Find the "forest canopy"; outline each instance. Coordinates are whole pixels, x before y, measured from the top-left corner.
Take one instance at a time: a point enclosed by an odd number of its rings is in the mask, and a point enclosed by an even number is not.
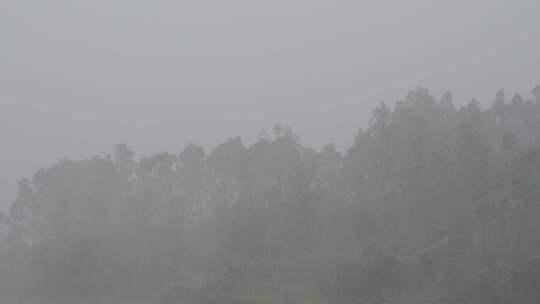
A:
[[[540,300],[540,86],[533,90],[534,101],[517,94],[508,99],[503,90],[496,93],[493,103],[484,109],[475,100],[457,108],[449,91],[438,100],[423,88],[416,88],[392,106],[382,103],[375,109],[368,126],[358,131],[352,146],[341,153],[332,143],[318,151],[304,145],[290,127],[277,124],[270,131],[262,130],[257,141],[247,147],[239,137],[231,137],[210,151],[191,143],[181,151],[165,152],[137,159],[126,144],[117,144],[110,155],[78,160],[63,159],[49,167],[37,171],[32,178],[18,180],[18,196],[5,213],[0,213],[0,294],[75,297],[110,296],[157,297],[161,303],[536,303]]]

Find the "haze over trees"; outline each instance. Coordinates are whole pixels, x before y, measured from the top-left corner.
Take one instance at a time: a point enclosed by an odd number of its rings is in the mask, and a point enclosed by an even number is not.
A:
[[[290,127],[278,124],[260,133],[259,140],[247,147],[239,137],[232,137],[208,151],[193,143],[181,151],[166,152],[140,158],[124,144],[115,145],[112,154],[77,161],[64,159],[18,182],[18,196],[9,209],[0,214],[0,297],[79,300],[92,298],[95,304],[103,299],[149,301],[166,304],[181,303],[538,303],[540,299],[540,87],[533,89],[534,101],[516,95],[508,98],[502,90],[496,93],[492,105],[484,109],[474,100],[457,109],[449,91],[438,100],[423,88],[415,89],[393,105],[382,103],[375,109],[368,126],[358,131],[352,146],[342,153],[329,143],[320,152],[305,146]]]

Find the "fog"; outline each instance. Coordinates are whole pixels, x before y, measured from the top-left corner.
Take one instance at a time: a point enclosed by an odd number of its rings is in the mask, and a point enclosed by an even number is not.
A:
[[[0,268],[0,280],[10,291],[9,298],[25,301],[106,301],[187,301],[185,293],[218,294],[222,302],[269,302],[364,303],[486,303],[496,296],[506,301],[536,301],[530,289],[538,280],[520,272],[524,265],[534,268],[539,250],[536,214],[537,197],[533,190],[536,172],[523,169],[537,164],[540,107],[533,91],[540,81],[539,1],[334,1],[309,0],[244,1],[25,1],[3,0],[0,4],[0,216]],[[418,285],[374,283],[381,291],[366,292],[370,276],[393,271]],[[454,253],[425,250],[465,240],[456,264],[441,261]],[[227,291],[190,290],[193,282],[228,284]],[[463,290],[455,280],[487,287],[481,290]],[[447,274],[448,268],[472,268],[470,272]],[[96,248],[89,257],[77,251],[86,246]],[[102,263],[107,263],[117,270],[103,274]],[[147,242],[161,249],[152,252],[142,248]],[[126,283],[126,277],[148,275]],[[474,280],[487,272],[487,282]],[[294,246],[293,238],[308,239]],[[41,282],[47,276],[57,284]],[[430,280],[446,285],[429,285]]]
[[[89,3],[66,1],[21,1],[3,0],[0,12],[0,34],[2,41],[0,60],[0,135],[2,139],[0,184],[2,205],[7,206],[14,197],[15,180],[64,156],[79,158],[103,153],[117,142],[127,142],[141,155],[165,150],[176,151],[191,141],[210,147],[228,136],[239,135],[251,141],[261,128],[279,122],[292,125],[305,142],[318,147],[333,140],[341,150],[350,145],[358,128],[365,126],[374,106],[382,101],[394,102],[411,89],[421,85],[439,95],[450,88],[461,101],[474,99],[491,103],[493,92],[501,88],[526,94],[539,78],[538,60],[538,1],[450,1],[443,3],[428,1],[268,1],[260,4],[250,1],[192,1],[188,4],[169,1],[93,1]]]

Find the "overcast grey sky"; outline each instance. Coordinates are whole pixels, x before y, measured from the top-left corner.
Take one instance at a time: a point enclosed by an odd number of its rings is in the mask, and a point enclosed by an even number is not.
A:
[[[505,87],[510,95],[517,91],[530,98],[530,91],[540,80],[540,0],[440,1],[393,1],[249,0],[147,1],[121,0],[63,1],[0,0],[0,208],[14,200],[16,178],[32,175],[37,168],[51,165],[62,157],[79,158],[109,153],[114,143],[126,143],[140,156],[163,151],[177,152],[190,141],[210,147],[230,136],[239,135],[251,143],[260,129],[281,122],[292,126],[306,144],[316,147],[333,140],[342,150],[350,144],[359,127],[364,127],[375,105],[381,101],[393,102],[421,84],[438,97],[445,89],[451,89],[459,102],[477,98],[484,103],[490,103],[497,89]]]

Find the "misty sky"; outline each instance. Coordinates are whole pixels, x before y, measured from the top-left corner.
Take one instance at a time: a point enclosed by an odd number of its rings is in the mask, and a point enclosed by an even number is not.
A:
[[[14,200],[16,179],[32,175],[37,168],[51,165],[62,157],[79,158],[110,153],[115,143],[126,143],[140,156],[163,151],[178,152],[189,142],[200,143],[209,148],[230,136],[241,135],[248,144],[263,127],[270,128],[277,122],[292,126],[304,143],[316,147],[333,140],[341,150],[350,145],[358,128],[365,127],[375,105],[381,101],[393,102],[421,84],[438,97],[446,89],[451,89],[459,101],[477,98],[483,103],[492,102],[496,90],[505,87],[509,95],[519,91],[525,97],[531,97],[530,91],[540,80],[540,0],[497,1],[328,1],[312,0],[130,1],[124,0],[60,1],[0,0],[0,208]]]

